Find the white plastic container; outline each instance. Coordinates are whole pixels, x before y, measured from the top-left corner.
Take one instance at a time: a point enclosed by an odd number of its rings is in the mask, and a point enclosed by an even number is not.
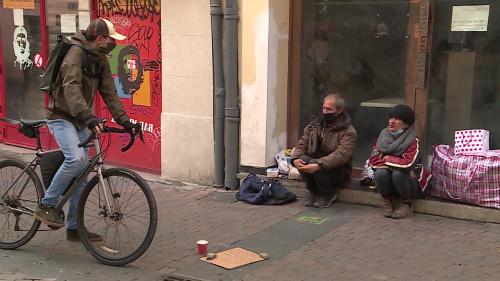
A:
[[[279,169],[277,168],[269,168],[266,170],[267,176],[268,177],[278,177],[279,171]]]

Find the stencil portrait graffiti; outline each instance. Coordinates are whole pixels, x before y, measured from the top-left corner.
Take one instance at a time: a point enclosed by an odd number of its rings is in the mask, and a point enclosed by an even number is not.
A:
[[[143,81],[143,67],[140,61],[140,54],[136,47],[132,46],[127,46],[121,50],[118,56],[118,67],[117,65],[118,76],[122,85],[123,91],[125,94],[132,95],[139,89]],[[137,71],[136,78],[132,77],[132,71]],[[129,60],[125,58],[133,56],[137,59],[133,60]],[[126,70],[126,65],[129,70]]]
[[[29,43],[26,29],[22,26],[17,26],[14,31],[13,42],[13,48],[16,59],[14,62],[14,66],[18,66],[16,65],[19,64],[19,69],[22,70],[32,67],[33,63],[30,59],[30,43]]]

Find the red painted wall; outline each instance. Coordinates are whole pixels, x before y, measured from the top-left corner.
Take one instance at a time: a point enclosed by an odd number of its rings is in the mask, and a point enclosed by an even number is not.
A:
[[[127,141],[126,136],[115,136],[112,140],[112,144],[106,160],[122,165],[153,172],[160,173],[161,145],[161,69],[161,46],[160,1],[103,0],[98,2],[97,16],[104,17],[113,23],[117,32],[128,37],[124,41],[117,41],[118,46],[110,53],[109,60],[116,87],[126,110],[132,121],[141,123],[144,133],[145,143],[137,142],[132,149],[125,153],[120,152],[120,148],[125,145]],[[112,118],[103,101],[99,100],[97,104],[98,113],[101,117]]]

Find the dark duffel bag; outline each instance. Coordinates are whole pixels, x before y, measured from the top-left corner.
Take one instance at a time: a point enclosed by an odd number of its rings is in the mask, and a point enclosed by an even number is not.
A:
[[[64,156],[61,150],[53,150],[51,151],[43,152],[39,155],[41,175],[42,177],[43,183],[46,189],[48,189],[55,174],[64,161]]]
[[[251,204],[274,205],[278,205],[283,204],[297,200],[297,198],[295,194],[288,190],[278,181],[271,181],[263,179],[252,173],[241,180],[239,190],[236,194],[236,198],[241,201],[244,201]]]

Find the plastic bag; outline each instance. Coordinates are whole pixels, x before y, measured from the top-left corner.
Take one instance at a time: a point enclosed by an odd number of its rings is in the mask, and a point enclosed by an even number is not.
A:
[[[289,149],[284,149],[286,150],[282,150],[277,154],[275,155],[275,159],[278,165],[279,173],[284,174],[288,174],[290,169],[291,161],[291,150]]]
[[[364,186],[375,186],[374,178],[375,180],[375,178],[373,169],[370,167],[368,159],[365,163],[365,165],[362,173],[361,176],[360,184]]]

